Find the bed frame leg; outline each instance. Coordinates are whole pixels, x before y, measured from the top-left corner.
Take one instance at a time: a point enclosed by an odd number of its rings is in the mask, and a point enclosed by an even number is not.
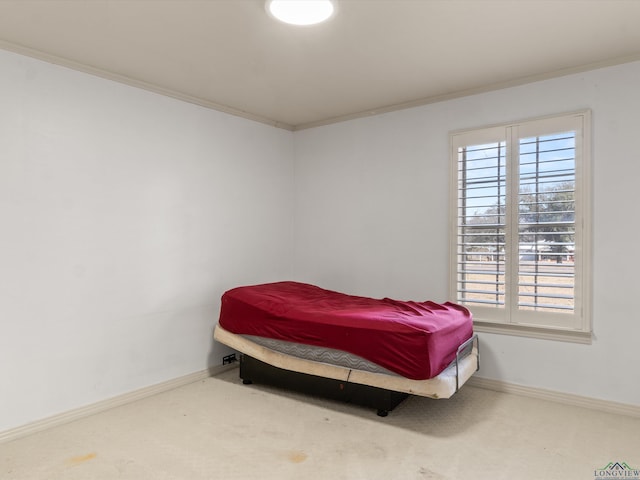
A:
[[[388,416],[388,411],[383,409],[378,409],[377,411],[377,415],[381,417],[385,417]]]
[[[252,380],[247,379],[243,379],[242,382],[245,385],[251,385],[253,383]]]

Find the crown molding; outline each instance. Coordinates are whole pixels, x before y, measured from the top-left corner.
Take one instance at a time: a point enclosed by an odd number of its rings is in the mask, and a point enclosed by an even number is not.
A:
[[[91,75],[137,88],[217,111],[290,131],[294,131],[294,126],[286,123],[221,104],[198,97],[189,95],[172,89],[163,87],[153,83],[139,80],[61,57],[20,45],[5,41],[0,39],[0,49],[15,53]]]
[[[149,82],[143,81],[88,65],[0,39],[0,48],[9,51],[99,77],[149,91],[189,103],[275,127],[289,131],[299,131],[397,111],[499,90],[570,75],[633,62],[640,61],[640,53],[610,59],[518,78],[510,80],[432,96],[394,104],[384,105],[374,108],[348,114],[331,117],[325,119],[297,124],[290,124],[194,96],[190,95]]]

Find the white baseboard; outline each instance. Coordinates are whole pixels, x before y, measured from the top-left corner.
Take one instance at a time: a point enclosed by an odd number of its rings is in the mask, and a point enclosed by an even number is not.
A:
[[[466,383],[469,385],[499,392],[515,394],[559,403],[602,411],[604,412],[640,418],[640,406],[615,402],[559,392],[540,388],[523,386],[506,382],[474,376]]]
[[[89,405],[81,407],[18,427],[0,432],[0,443],[7,442],[86,417],[185,385],[199,381],[237,367],[237,363],[228,365],[214,367],[127,393]],[[499,392],[514,394],[575,406],[593,409],[605,412],[640,418],[640,406],[580,396],[540,388],[528,387],[496,380],[473,376],[468,380],[467,385]]]
[[[39,420],[8,430],[0,432],[0,443],[11,441],[26,436],[60,425],[64,424],[148,397],[214,376],[231,368],[237,368],[237,363],[223,366],[217,366],[136,390],[114,397]]]

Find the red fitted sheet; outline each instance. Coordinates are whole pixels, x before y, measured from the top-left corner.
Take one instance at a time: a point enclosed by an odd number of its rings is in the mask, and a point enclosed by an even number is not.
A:
[[[342,350],[359,356],[410,379],[422,380],[436,376],[454,360],[457,347],[473,335],[471,314],[465,307],[451,303],[400,301],[387,298],[377,299],[348,295],[297,282],[280,282],[235,288],[223,294],[219,325],[231,333],[258,336]]]

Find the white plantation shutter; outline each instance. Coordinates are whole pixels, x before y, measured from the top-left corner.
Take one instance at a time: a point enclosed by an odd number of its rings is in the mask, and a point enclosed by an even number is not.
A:
[[[590,331],[586,290],[588,284],[589,240],[586,217],[588,210],[588,139],[589,111],[573,114],[451,134],[453,174],[451,287],[452,299],[470,308],[477,323],[525,326],[529,328],[556,329],[583,332]]]

